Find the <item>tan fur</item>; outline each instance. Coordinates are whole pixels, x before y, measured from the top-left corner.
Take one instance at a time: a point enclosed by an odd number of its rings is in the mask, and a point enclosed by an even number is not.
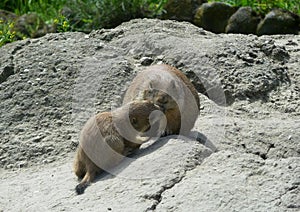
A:
[[[150,135],[145,136],[145,133],[148,129],[156,124],[160,125],[161,116],[149,117],[152,112],[161,109],[149,101],[134,101],[111,112],[104,112],[90,118],[86,123],[81,132],[80,139],[80,143],[76,153],[74,165],[74,171],[78,178],[82,178],[80,184],[76,186],[76,192],[79,194],[83,193],[85,188],[94,180],[95,176],[103,170],[108,170],[118,164],[127,155],[134,150],[139,148],[142,143],[150,139]],[[159,125],[155,132],[159,133],[160,127]]]
[[[176,134],[188,135],[194,124],[199,114],[200,102],[197,90],[195,88],[188,78],[179,70],[171,66],[164,64],[159,65],[153,65],[138,74],[133,80],[126,92],[123,101],[123,105],[133,100],[142,100],[146,99],[151,101],[156,104],[161,106],[164,110],[167,120],[167,126],[164,133],[165,135]]]

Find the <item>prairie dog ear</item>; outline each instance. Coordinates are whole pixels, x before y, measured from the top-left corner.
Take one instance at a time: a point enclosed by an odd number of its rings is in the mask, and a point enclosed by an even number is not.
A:
[[[144,89],[141,95],[143,95],[143,99],[147,99],[148,98],[152,95],[153,91],[153,82],[150,81],[145,89],[145,91]]]

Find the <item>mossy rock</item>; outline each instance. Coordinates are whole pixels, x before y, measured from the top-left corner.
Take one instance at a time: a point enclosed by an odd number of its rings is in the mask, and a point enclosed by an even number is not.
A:
[[[56,31],[55,26],[51,26],[46,24],[36,13],[30,13],[19,16],[14,13],[8,11],[2,10],[0,10],[0,20],[7,24],[8,23],[13,23],[13,29],[12,29],[15,33],[17,39],[23,39],[24,37],[35,38],[43,36],[48,33]]]
[[[225,27],[227,26],[228,20],[231,16],[236,10],[236,8],[224,3],[218,2],[214,2],[210,3],[205,3],[200,6],[197,11],[194,18],[194,23],[198,26],[215,33],[224,33],[225,31]]]
[[[13,21],[18,18],[18,15],[15,14],[11,12],[4,10],[0,9],[0,20],[4,22],[8,22]]]
[[[257,26],[260,20],[260,18],[256,13],[251,7],[241,7],[232,15],[228,21],[228,25],[226,27],[225,32],[228,33],[232,33],[251,34],[256,34],[256,32]]]
[[[268,13],[265,17],[259,24],[257,28],[257,34],[260,35],[285,34],[298,34],[299,32],[299,24],[300,20],[298,15],[292,13],[286,10],[280,9],[274,9]]]
[[[169,0],[165,6],[164,7],[164,11],[165,9],[166,13],[162,15],[162,19],[169,19],[181,21],[193,21],[194,16],[197,9],[202,4],[207,2],[207,0]]]
[[[45,23],[36,13],[32,13],[28,14],[25,14],[21,16],[16,19],[14,29],[17,33],[26,37],[29,37],[34,38],[43,36],[48,33],[51,32],[55,32],[55,29],[53,29],[46,24]]]

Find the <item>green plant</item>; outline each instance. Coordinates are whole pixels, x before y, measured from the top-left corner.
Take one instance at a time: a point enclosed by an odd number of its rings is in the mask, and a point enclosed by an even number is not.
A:
[[[280,8],[288,10],[297,14],[300,15],[300,0],[288,0],[290,1],[284,0],[207,0],[210,2],[216,2],[214,1],[227,3],[234,6],[249,6],[251,7],[259,13],[264,14],[270,11],[271,9],[276,8]]]
[[[14,23],[12,22],[6,23],[0,19],[0,47],[7,43],[8,43],[12,42],[16,40],[16,33],[13,29],[14,27]]]
[[[56,27],[56,31],[59,32],[65,32],[70,31],[71,28],[69,20],[64,16],[60,15],[57,19],[56,17],[53,22]]]

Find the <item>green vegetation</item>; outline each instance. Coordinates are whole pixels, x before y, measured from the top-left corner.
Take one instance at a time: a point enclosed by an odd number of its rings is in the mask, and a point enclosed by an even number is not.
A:
[[[58,16],[58,17],[54,19],[53,24],[55,25],[57,33],[58,32],[64,32],[71,31],[71,27],[69,21],[65,16],[61,15]]]
[[[89,32],[94,29],[115,27],[123,22],[134,18],[153,17],[162,13],[163,7],[167,0],[0,0],[0,9],[12,12],[18,15],[36,13],[39,19],[49,26],[54,26],[57,32],[78,31]],[[0,47],[6,43],[14,41],[21,36],[15,36],[16,32],[14,32],[13,23],[10,21],[4,21],[2,20],[0,24]]]
[[[125,21],[127,21],[133,18],[146,17],[153,17],[162,12],[163,5],[168,1],[166,0],[68,0],[2,0],[0,3],[0,9],[10,11],[18,15],[28,14],[34,12],[47,24],[59,23],[64,22],[70,24],[67,28],[68,30],[79,31],[90,31],[93,29],[105,27],[105,28],[114,27]]]
[[[2,20],[0,20],[0,47],[7,43],[8,43],[12,42],[16,40],[15,36],[16,34],[17,33],[13,30],[14,24],[11,22],[5,24],[4,25]]]
[[[274,8],[280,8],[288,10],[296,14],[300,15],[300,0],[208,0],[208,2],[222,2],[227,3],[234,6],[249,6],[253,8],[256,11],[261,14],[264,14],[268,12]]]
[[[154,17],[159,14],[163,11],[163,6],[168,0],[70,0],[66,5],[72,12],[70,13],[68,18],[72,19],[71,20],[72,30],[79,31],[91,31],[92,29],[103,28],[111,28],[116,26],[120,24],[125,21],[135,18],[150,17]]]
[[[134,18],[155,17],[163,12],[163,7],[167,2],[169,0],[0,0],[0,9],[12,12],[18,15],[36,13],[39,19],[43,21],[48,26],[52,26],[57,32],[78,31],[89,32],[94,29],[115,27],[123,22]],[[264,14],[274,8],[281,8],[289,10],[300,15],[300,0],[207,0],[210,2],[215,1],[224,2],[234,6],[251,6],[256,11],[261,14]],[[24,37],[23,35],[15,31],[13,21],[0,20],[0,47],[6,43],[11,42]]]
[[[38,17],[35,24],[31,23],[25,28],[32,34],[35,34],[41,21],[45,22],[48,25],[55,25],[58,32],[66,31],[70,29],[66,19],[60,15],[60,11],[63,7],[67,0],[0,0],[0,9],[12,12],[20,16],[26,14],[37,13]],[[0,19],[0,47],[7,43],[12,42],[19,39],[25,39],[27,36],[17,31],[14,26],[15,24],[13,20],[5,21]]]
[[[0,5],[0,9],[10,11],[18,15],[21,15],[30,13],[34,12],[38,14],[41,19],[47,23],[52,23],[56,17],[58,17],[61,10],[67,1],[65,0],[1,0]]]

